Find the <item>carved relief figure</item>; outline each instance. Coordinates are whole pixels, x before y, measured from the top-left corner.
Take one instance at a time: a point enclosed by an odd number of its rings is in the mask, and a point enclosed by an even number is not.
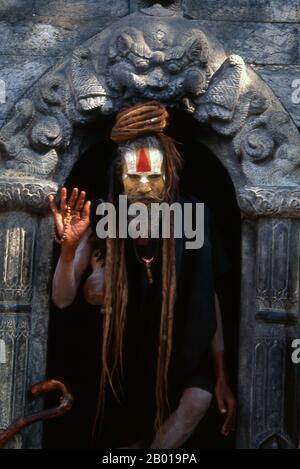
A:
[[[127,28],[112,42],[109,52],[109,59],[106,76],[108,85],[122,95],[125,100],[129,98],[137,100],[142,96],[147,99],[171,100],[178,100],[189,96],[194,97],[203,94],[207,87],[211,72],[207,66],[209,50],[207,39],[201,31],[193,30],[177,39],[177,45],[170,44],[169,33],[164,26],[154,28],[151,38],[152,48],[147,42],[143,33],[135,28]]]
[[[41,79],[38,86],[34,86],[17,105],[14,111],[2,128],[0,134],[1,165],[7,177],[30,175],[42,179],[57,179],[58,174],[66,173],[71,169],[70,162],[64,153],[76,136],[74,130],[79,125],[84,125],[92,120],[118,112],[124,105],[154,99],[192,114],[197,121],[210,125],[219,137],[234,137],[233,153],[238,163],[239,181],[244,175],[248,184],[273,185],[283,181],[290,185],[299,183],[299,135],[288,115],[263,83],[256,78],[240,56],[233,54],[228,56],[210,39],[209,35],[184,18],[180,18],[160,6],[156,5],[139,13],[140,22],[125,18],[119,28],[112,30],[102,38],[101,33],[92,40],[76,49],[67,62],[58,65]],[[76,145],[71,151],[73,158],[79,158],[79,151]],[[229,171],[233,165],[228,162]],[[293,171],[293,178],[288,177]]]

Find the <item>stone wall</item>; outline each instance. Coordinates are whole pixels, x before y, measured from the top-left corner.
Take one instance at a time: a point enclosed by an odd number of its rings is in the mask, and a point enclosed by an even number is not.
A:
[[[35,81],[60,58],[64,56],[72,49],[110,24],[118,18],[156,2],[152,0],[0,0],[0,80],[4,80],[6,91],[6,100],[3,99],[3,83],[0,92],[0,126],[15,103],[30,85]],[[300,4],[297,0],[162,0],[161,4],[182,12],[188,17],[199,19],[223,44],[227,50],[241,55],[247,63],[251,64],[272,89],[292,115],[298,127],[300,127],[300,104],[292,104],[292,81],[300,78]]]

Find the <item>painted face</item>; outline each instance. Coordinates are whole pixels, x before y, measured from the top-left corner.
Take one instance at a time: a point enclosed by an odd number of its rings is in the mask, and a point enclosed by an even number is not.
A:
[[[153,201],[159,201],[163,200],[165,184],[165,180],[162,167],[163,159],[163,154],[159,149],[142,147],[137,150],[127,150],[124,156],[122,178],[123,180],[124,192],[128,197],[129,202],[135,202],[140,201],[145,203]]]

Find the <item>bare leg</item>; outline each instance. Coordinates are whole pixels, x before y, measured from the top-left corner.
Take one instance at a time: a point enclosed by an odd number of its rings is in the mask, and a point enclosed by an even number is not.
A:
[[[155,449],[170,449],[179,447],[189,438],[208,409],[210,405],[212,397],[211,393],[199,388],[186,388],[182,396],[178,408],[173,412],[163,424],[156,434],[150,448]]]

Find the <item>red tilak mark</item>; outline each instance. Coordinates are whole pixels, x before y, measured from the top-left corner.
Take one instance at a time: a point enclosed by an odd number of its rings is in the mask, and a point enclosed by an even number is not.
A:
[[[145,148],[141,148],[138,152],[137,173],[138,172],[151,172],[151,168],[148,156],[146,152]]]

